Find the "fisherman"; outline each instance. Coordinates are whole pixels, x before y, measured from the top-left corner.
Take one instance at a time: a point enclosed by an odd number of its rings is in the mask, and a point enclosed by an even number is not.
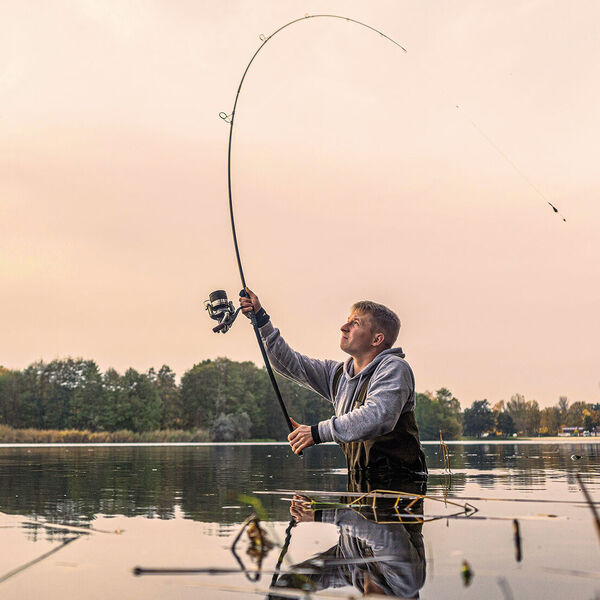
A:
[[[400,321],[395,313],[383,305],[368,301],[356,302],[347,321],[341,327],[340,348],[351,356],[343,363],[310,358],[292,350],[272,324],[257,295],[246,288],[247,297],[240,297],[241,310],[249,318],[252,311],[274,369],[282,375],[310,389],[333,403],[334,414],[331,418],[312,425],[301,424],[291,419],[294,429],[288,437],[291,448],[297,454],[307,447],[320,443],[334,441],[340,444],[345,455],[354,489],[366,489],[358,484],[365,474],[380,481],[402,479],[425,479],[427,472],[425,458],[420,444],[415,415],[415,393],[414,376],[401,348],[393,347],[400,329]]]

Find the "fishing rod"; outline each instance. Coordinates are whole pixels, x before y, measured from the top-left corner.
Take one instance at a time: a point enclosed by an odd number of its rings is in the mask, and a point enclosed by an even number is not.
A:
[[[241,260],[234,215],[231,179],[231,169],[232,143],[235,117],[239,98],[246,76],[255,59],[268,42],[285,29],[295,24],[313,19],[334,19],[346,21],[366,28],[378,34],[406,52],[405,48],[396,41],[379,30],[365,23],[345,16],[330,14],[306,14],[305,16],[291,21],[280,27],[267,37],[262,34],[258,37],[262,43],[252,56],[244,71],[238,87],[231,113],[222,112],[218,115],[230,125],[228,147],[227,169],[229,209],[233,241],[239,273],[242,285],[240,296],[247,296],[247,286]],[[226,333],[231,327],[239,313],[240,309],[235,309],[232,302],[228,301],[226,291],[218,290],[210,294],[209,300],[205,301],[205,307],[210,317],[218,321],[218,325],[213,328],[214,332]],[[290,418],[275,377],[261,337],[255,313],[250,310],[249,315],[269,378],[290,433],[295,429]]]

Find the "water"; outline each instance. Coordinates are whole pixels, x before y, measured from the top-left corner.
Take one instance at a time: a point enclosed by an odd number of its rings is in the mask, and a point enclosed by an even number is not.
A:
[[[261,580],[253,584],[242,572],[223,575],[133,576],[133,567],[239,568],[230,547],[243,521],[254,509],[239,494],[255,497],[267,516],[267,535],[275,542],[283,543],[290,520],[290,493],[256,494],[279,490],[345,491],[346,481],[343,456],[336,446],[326,445],[308,449],[300,460],[284,445],[202,445],[198,446],[96,447],[0,447],[0,596],[4,599],[43,598],[160,598],[164,600],[195,598],[247,598],[258,592],[265,597],[281,547],[276,547],[263,559]],[[364,587],[408,595],[419,592],[421,598],[597,598],[600,594],[600,540],[576,478],[578,472],[595,500],[600,502],[600,444],[583,440],[579,442],[450,444],[452,476],[443,472],[437,444],[425,445],[430,474],[427,495],[456,502],[460,507],[426,498],[422,506],[424,524],[404,517],[401,524],[397,513],[406,514],[402,504],[395,514],[381,504],[382,510],[331,508],[316,513],[321,522],[303,522],[292,528],[284,568],[324,553],[355,557],[352,565],[337,565],[309,577],[326,588],[315,596],[358,597]],[[237,545],[239,559],[248,569],[255,568],[245,535]],[[56,553],[2,581],[2,577],[53,549]],[[517,518],[521,536],[521,561],[517,560],[513,521]],[[473,577],[466,588],[461,570],[466,560]],[[477,508],[476,514],[463,513],[466,502]],[[322,495],[319,499],[331,501],[337,498]],[[305,510],[307,520],[315,513]]]

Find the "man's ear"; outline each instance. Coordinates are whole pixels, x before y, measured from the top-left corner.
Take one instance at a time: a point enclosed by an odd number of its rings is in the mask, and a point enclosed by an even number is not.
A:
[[[381,345],[384,341],[385,338],[383,333],[376,333],[374,336],[372,344],[373,346],[377,346]]]

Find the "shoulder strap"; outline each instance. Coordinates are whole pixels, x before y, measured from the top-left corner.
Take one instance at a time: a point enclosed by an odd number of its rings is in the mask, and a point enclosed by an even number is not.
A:
[[[339,382],[343,372],[343,363],[341,363],[336,369],[333,380],[332,386],[332,390],[333,394],[332,399],[335,399],[336,396],[339,388]]]
[[[364,401],[366,397],[368,386],[373,373],[370,373],[365,379],[362,383],[357,397],[354,405],[361,405]],[[334,400],[339,388],[339,384],[343,371],[343,363],[336,368],[334,375],[332,386],[333,396]]]
[[[365,379],[362,384],[358,395],[354,404],[359,406],[363,404],[366,397],[368,387],[373,373],[370,373]]]

